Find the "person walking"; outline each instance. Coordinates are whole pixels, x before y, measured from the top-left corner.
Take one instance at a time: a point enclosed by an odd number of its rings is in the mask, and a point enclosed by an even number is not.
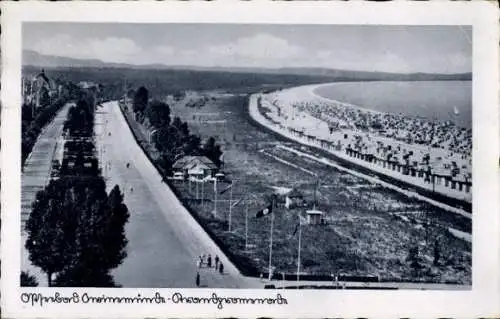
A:
[[[219,259],[218,255],[216,255],[215,258],[215,265],[216,271],[218,269],[218,265],[220,260]]]
[[[212,263],[212,259],[210,254],[209,253],[207,260],[207,267],[210,268],[211,268]]]
[[[220,262],[219,269],[220,274],[223,274],[224,270],[224,267],[222,262]]]
[[[196,286],[199,287],[200,285],[200,276],[199,272],[197,272],[196,277]]]

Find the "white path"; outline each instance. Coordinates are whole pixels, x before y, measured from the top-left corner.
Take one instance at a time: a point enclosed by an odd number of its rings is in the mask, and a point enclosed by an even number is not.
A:
[[[254,279],[242,276],[237,269],[210,238],[180,202],[169,187],[163,182],[161,177],[136,142],[116,102],[104,103],[96,115],[96,130],[98,149],[103,153],[99,156],[107,166],[106,174],[108,189],[118,183],[125,194],[125,202],[131,213],[129,222],[126,227],[126,235],[129,241],[127,248],[128,255],[123,264],[113,271],[114,279],[124,287],[158,287],[187,288],[195,287],[195,276],[198,269],[196,263],[199,255],[211,253],[213,259],[218,254],[224,265],[225,275],[221,275],[212,269],[204,269],[200,271],[202,285],[209,287],[221,287],[234,288],[263,286]],[[126,167],[129,162],[131,167]]]

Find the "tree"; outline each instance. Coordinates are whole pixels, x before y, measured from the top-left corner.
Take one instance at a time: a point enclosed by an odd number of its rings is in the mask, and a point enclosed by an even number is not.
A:
[[[133,101],[133,112],[142,114],[145,110],[147,106],[149,97],[149,93],[147,89],[143,86],[141,86],[137,91],[134,96]]]
[[[51,182],[48,186],[46,191],[44,190],[37,193],[31,214],[25,225],[28,236],[25,245],[26,248],[29,252],[29,259],[34,265],[39,267],[46,273],[47,277],[48,285],[51,286],[53,274],[64,269],[66,264],[65,255],[65,251],[66,241],[64,237],[64,231],[61,225],[60,214],[62,210],[61,203],[59,196],[62,190],[57,182]]]
[[[200,153],[200,148],[201,140],[198,136],[194,135],[189,135],[189,136],[186,140],[185,146],[184,149],[184,153],[188,155],[199,155]]]
[[[94,268],[89,268],[80,264],[78,264],[71,268],[65,269],[56,279],[53,286],[60,287],[117,287],[112,277],[109,273],[109,271],[97,270]]]
[[[92,98],[83,98],[77,101],[76,106],[72,107],[68,112],[67,118],[64,125],[65,130],[68,130],[70,135],[74,136],[77,135],[92,136],[93,132],[94,116],[94,111]],[[76,132],[79,131],[78,135]]]
[[[134,90],[133,89],[129,89],[126,94],[127,98],[133,99],[133,98],[135,94]]]
[[[217,166],[220,166],[221,162],[220,161],[220,156],[224,153],[220,150],[220,146],[216,144],[215,139],[214,137],[210,137],[205,143],[204,147],[203,148],[203,154],[208,158],[214,162]]]
[[[108,213],[104,221],[105,225],[103,225],[107,230],[104,242],[103,242],[105,254],[104,253],[105,265],[110,268],[116,268],[123,260],[126,256],[126,249],[127,241],[125,233],[125,226],[128,221],[130,215],[127,207],[123,201],[123,196],[118,185],[116,185],[110,192],[107,203],[108,207]]]
[[[22,120],[23,124],[31,122],[33,119],[33,114],[32,110],[33,106],[30,104],[23,103],[22,106],[22,112],[21,110]]]
[[[173,122],[172,124],[178,131],[179,132],[182,139],[185,139],[189,137],[189,130],[188,125],[187,123],[182,121],[179,117],[175,117]]]
[[[38,286],[38,282],[35,277],[31,275],[27,272],[22,271],[20,277],[20,283],[21,287],[34,287]]]
[[[45,87],[41,87],[39,93],[39,106],[44,107],[50,105],[50,97],[48,89]]]
[[[49,285],[52,286],[52,274],[57,274],[55,284],[61,286],[107,286],[114,285],[109,274],[110,270],[117,267],[126,256],[125,248],[127,244],[125,233],[125,225],[129,217],[128,209],[123,202],[123,196],[116,185],[108,197],[105,190],[105,183],[100,177],[72,178],[65,177],[55,181],[51,181],[46,189],[38,193],[33,210],[26,225],[28,236],[26,246],[30,254],[30,260],[47,274]]]
[[[155,100],[148,104],[146,111],[146,115],[152,125],[157,128],[168,126],[170,125],[170,108],[168,104]]]

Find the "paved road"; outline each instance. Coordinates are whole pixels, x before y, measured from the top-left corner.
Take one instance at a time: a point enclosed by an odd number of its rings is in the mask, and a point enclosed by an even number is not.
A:
[[[101,161],[105,164],[104,174],[107,178],[108,190],[118,183],[125,194],[125,202],[131,212],[131,216],[126,228],[127,237],[129,241],[127,249],[128,255],[123,264],[113,272],[116,281],[124,287],[151,287],[188,288],[195,287],[195,273],[200,270],[202,286],[218,288],[263,288],[265,284],[273,284],[278,287],[284,285],[297,285],[296,281],[268,281],[245,277],[240,274],[181,204],[166,184],[161,182],[161,178],[135,141],[116,103],[112,102],[105,104],[96,117],[96,132]],[[470,289],[470,286],[434,284],[390,283],[347,283],[347,287],[390,287],[402,289],[446,289],[457,290]],[[209,253],[220,256],[225,266],[226,274],[221,276],[212,269],[197,269],[196,260],[201,253]],[[301,281],[300,285],[328,285],[328,283]],[[130,162],[130,168],[125,167]]]
[[[177,199],[169,187],[161,181],[161,177],[136,143],[116,102],[108,102],[96,113],[96,132],[99,155],[103,168],[103,174],[107,180],[108,191],[117,183],[125,194],[125,202],[131,214],[126,230],[126,235],[129,241],[127,248],[128,255],[123,264],[113,271],[115,281],[125,287],[153,287],[186,288],[195,287],[195,278],[197,271],[200,271],[201,285],[206,287],[229,288],[256,288],[264,286],[253,278],[247,278],[241,275]],[[224,264],[225,274],[221,275],[213,269],[197,268],[196,262],[200,254],[218,255]],[[129,162],[131,167],[126,167]]]
[[[42,131],[40,135],[24,165],[21,180],[21,221],[22,231],[21,229],[22,239],[21,247],[22,253],[22,269],[27,270],[38,279],[40,286],[45,286],[47,285],[45,276],[40,269],[30,264],[28,257],[28,253],[24,248],[24,244],[26,237],[24,230],[25,223],[28,218],[31,211],[31,205],[36,197],[36,193],[47,185],[50,179],[50,174],[51,162],[58,152],[56,152],[58,142],[62,134],[64,122],[71,104],[66,104],[58,113],[52,122],[47,125]]]

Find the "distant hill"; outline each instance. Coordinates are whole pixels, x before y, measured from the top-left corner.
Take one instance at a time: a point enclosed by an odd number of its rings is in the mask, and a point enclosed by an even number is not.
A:
[[[284,68],[279,69],[280,73],[293,74],[305,74],[337,78],[344,78],[364,80],[372,79],[385,80],[396,80],[419,81],[430,80],[428,81],[437,80],[472,80],[472,73],[448,74],[415,73],[409,73],[405,74],[399,73],[377,72],[342,70],[322,68]]]
[[[99,60],[95,59],[91,59],[87,60],[70,58],[57,56],[43,55],[36,52],[28,50],[24,50],[22,58],[22,66],[33,66],[46,68],[65,67],[104,67],[107,65],[105,63]]]
[[[396,80],[403,81],[448,80],[472,80],[472,73],[448,74],[413,73],[407,74],[380,72],[341,70],[324,68],[297,68],[291,67],[274,69],[266,68],[234,67],[209,67],[187,66],[171,66],[160,64],[137,65],[121,63],[109,63],[96,59],[79,59],[57,56],[45,55],[29,50],[23,50],[22,62],[23,66],[30,66],[44,68],[118,68],[133,69],[180,70],[203,71],[226,72],[249,73],[280,74],[297,75],[318,76],[335,80],[347,80],[351,81],[356,80]]]

